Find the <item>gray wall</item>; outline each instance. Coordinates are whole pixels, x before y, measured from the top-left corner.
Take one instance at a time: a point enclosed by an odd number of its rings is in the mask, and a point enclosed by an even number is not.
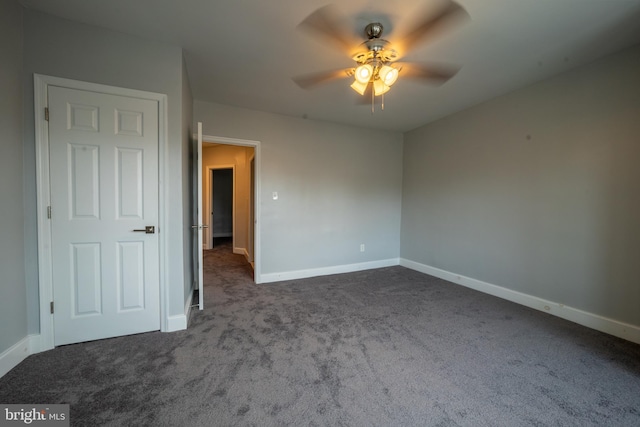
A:
[[[38,333],[38,306],[36,208],[35,157],[33,103],[33,72],[47,75],[166,94],[168,98],[168,167],[166,173],[166,194],[170,208],[167,213],[170,225],[167,235],[170,243],[168,257],[169,315],[179,315],[184,313],[185,278],[184,251],[188,242],[184,242],[186,228],[183,208],[185,183],[184,156],[187,139],[186,131],[191,121],[183,116],[183,97],[186,92],[183,87],[183,61],[181,48],[145,40],[92,26],[72,22],[26,9],[24,13],[25,62],[24,77],[25,107],[24,111],[25,123],[24,127],[25,137],[24,154],[26,162],[24,171],[26,206],[26,237],[29,332]]]
[[[615,55],[432,123],[405,135],[401,257],[635,325],[640,325],[640,282],[637,274],[640,244],[640,45]]]
[[[17,1],[1,1],[0,6],[0,144],[0,196],[2,200],[0,206],[0,354],[27,335],[25,264],[25,256],[23,240],[24,214],[22,179],[23,169],[22,138],[22,69],[23,65],[22,44],[22,9]]]
[[[401,133],[383,132],[295,118],[202,102],[195,100],[194,105],[194,120],[203,122],[204,134],[261,141],[261,236],[262,274],[279,273],[396,258],[399,254],[399,244],[402,173],[402,137]],[[364,242],[367,250],[361,254],[358,246]],[[271,194],[278,191],[279,199],[274,201]]]

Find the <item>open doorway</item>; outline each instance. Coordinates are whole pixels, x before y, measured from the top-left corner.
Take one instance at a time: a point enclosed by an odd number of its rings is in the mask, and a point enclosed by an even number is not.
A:
[[[251,145],[227,144],[209,140],[203,137],[202,152],[202,177],[203,185],[201,196],[203,210],[204,234],[203,243],[205,271],[223,271],[225,265],[206,265],[212,263],[229,262],[229,268],[235,268],[244,263],[248,266],[249,276],[253,282],[257,280],[255,256],[256,256],[257,221],[256,204],[258,177],[256,171],[257,147]]]
[[[215,168],[211,169],[210,183],[211,193],[210,197],[211,203],[210,217],[211,231],[212,229],[210,246],[213,248],[222,243],[233,243],[234,231],[234,174],[235,168]]]
[[[193,229],[197,231],[197,237],[193,239],[194,249],[193,254],[194,264],[194,296],[201,311],[204,307],[204,298],[206,293],[210,293],[221,285],[215,282],[222,280],[228,284],[230,273],[234,276],[234,268],[232,264],[240,264],[247,273],[238,275],[239,282],[260,284],[261,280],[260,227],[260,161],[261,157],[260,142],[256,141],[203,135],[202,130],[202,123],[198,122],[198,134],[194,134],[195,148],[193,159],[193,205],[194,222]],[[236,241],[238,235],[236,227],[237,222],[244,224],[243,233],[245,237],[237,239],[240,244],[227,244],[230,250],[213,254],[213,219],[211,215],[213,198],[213,169],[233,169],[232,214],[232,241]],[[221,167],[220,162],[224,162],[224,151],[233,148],[239,149],[227,156],[228,167]],[[224,259],[217,266],[207,265],[212,256]],[[244,208],[245,221],[238,221],[238,205]],[[245,177],[243,186],[239,184],[239,177]],[[206,287],[210,288],[209,292],[205,292]]]

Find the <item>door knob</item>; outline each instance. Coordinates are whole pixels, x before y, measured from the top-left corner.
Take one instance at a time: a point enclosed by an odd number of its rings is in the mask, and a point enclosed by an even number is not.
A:
[[[147,234],[154,234],[155,232],[155,226],[147,226],[143,229],[135,229],[132,231],[137,232],[143,232]]]

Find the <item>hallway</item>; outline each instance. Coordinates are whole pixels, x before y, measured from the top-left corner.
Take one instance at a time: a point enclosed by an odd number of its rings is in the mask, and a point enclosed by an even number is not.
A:
[[[245,256],[233,253],[232,237],[226,238],[216,238],[214,248],[209,250],[204,250],[203,257],[205,300],[205,308],[214,291],[213,288],[222,288],[246,285],[253,285],[253,270]]]

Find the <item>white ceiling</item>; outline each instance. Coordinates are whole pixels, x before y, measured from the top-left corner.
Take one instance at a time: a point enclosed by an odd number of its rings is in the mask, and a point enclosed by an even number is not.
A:
[[[640,42],[640,0],[459,0],[472,19],[446,31],[433,40],[427,40],[402,59],[408,61],[445,63],[463,66],[458,74],[442,86],[435,86],[400,78],[385,98],[385,110],[371,113],[371,105],[356,103],[357,94],[349,88],[350,79],[334,81],[310,90],[300,89],[290,77],[316,72],[351,67],[353,63],[349,56],[321,38],[315,38],[297,28],[299,22],[331,0],[20,0],[26,7],[61,17],[183,47],[194,98],[227,105],[378,129],[405,131]],[[337,5],[354,32],[360,33],[368,22],[381,21],[385,27],[384,37],[393,43],[419,11],[436,7],[438,0],[351,0]]]

